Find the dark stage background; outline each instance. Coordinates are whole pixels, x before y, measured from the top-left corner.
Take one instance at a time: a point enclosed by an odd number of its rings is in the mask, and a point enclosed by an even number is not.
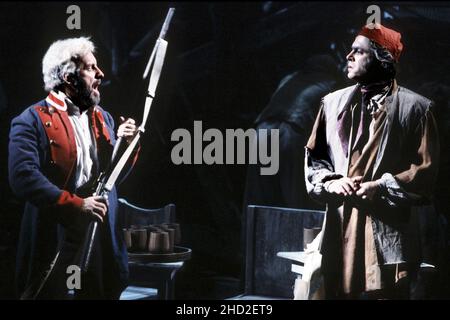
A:
[[[192,132],[194,120],[203,120],[203,129],[251,128],[284,76],[306,67],[304,62],[313,55],[329,54],[341,68],[356,33],[367,20],[366,7],[375,3],[337,2],[267,2],[223,3],[218,2],[182,3],[36,2],[0,3],[0,208],[0,299],[14,298],[13,281],[15,253],[23,204],[10,191],[7,178],[7,150],[10,121],[29,105],[45,97],[41,72],[42,58],[50,44],[57,39],[82,35],[91,36],[97,47],[97,59],[106,76],[101,89],[103,107],[111,113],[117,123],[120,115],[141,119],[146,85],[140,79],[168,8],[172,5],[177,9],[168,35],[169,49],[147,130],[142,141],[142,151],[136,167],[126,182],[119,187],[119,195],[142,207],[160,207],[168,203],[176,203],[177,219],[181,224],[183,244],[193,249],[193,257],[177,276],[177,299],[222,299],[239,293],[242,262],[241,226],[247,170],[246,165],[172,165],[170,154],[174,143],[169,140],[175,128],[185,128]],[[441,227],[446,230],[445,220],[450,214],[448,178],[450,67],[450,2],[387,2],[378,4],[382,10],[382,22],[402,32],[405,49],[401,59],[397,79],[400,84],[435,100],[437,104],[436,113],[442,136],[442,161],[436,195]],[[66,29],[67,7],[76,3],[81,9],[81,30]],[[335,75],[338,88],[349,85],[342,71]]]

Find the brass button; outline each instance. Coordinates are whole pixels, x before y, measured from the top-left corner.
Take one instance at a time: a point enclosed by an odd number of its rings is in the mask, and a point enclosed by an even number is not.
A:
[[[52,145],[56,143],[56,141],[51,139],[49,142],[51,143],[49,144],[53,144]]]
[[[53,124],[49,121],[48,120],[45,124],[46,127],[51,127],[52,125]]]

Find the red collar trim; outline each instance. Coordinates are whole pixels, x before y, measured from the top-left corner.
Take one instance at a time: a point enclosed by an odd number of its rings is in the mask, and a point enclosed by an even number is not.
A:
[[[51,91],[47,97],[46,100],[46,102],[57,109],[62,111],[66,111],[67,110],[67,106],[65,102],[65,94],[61,92],[56,93],[55,91]]]

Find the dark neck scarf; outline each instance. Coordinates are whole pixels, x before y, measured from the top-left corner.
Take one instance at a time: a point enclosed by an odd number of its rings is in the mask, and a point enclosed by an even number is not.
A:
[[[346,105],[338,116],[337,127],[337,132],[340,139],[343,151],[346,157],[348,157],[348,151],[350,135],[352,124],[352,112],[351,107],[360,101],[360,103],[356,106],[354,114],[356,119],[355,123],[358,123],[356,130],[355,141],[354,146],[356,147],[363,139],[364,135],[368,134],[368,128],[373,115],[382,105],[386,97],[392,89],[393,85],[393,79],[386,81],[382,81],[364,85],[359,84],[349,99]]]
[[[378,111],[378,110],[384,102],[386,96],[391,92],[393,85],[393,80],[392,79],[361,86],[360,89],[362,97],[362,104],[365,109],[368,110],[371,115]]]

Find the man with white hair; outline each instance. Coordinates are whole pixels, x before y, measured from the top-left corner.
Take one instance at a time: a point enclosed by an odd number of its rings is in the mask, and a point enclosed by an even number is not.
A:
[[[354,85],[331,93],[324,97],[311,135],[306,147],[305,179],[309,194],[315,199],[327,205],[326,222],[321,250],[325,288],[328,298],[343,298],[404,299],[409,297],[409,284],[411,273],[418,266],[412,255],[412,244],[408,228],[412,207],[426,203],[431,200],[439,155],[439,143],[432,101],[398,85],[395,79],[395,67],[403,48],[400,33],[378,24],[364,26],[355,39],[347,58],[347,77],[358,82]]]
[[[87,38],[81,37],[56,41],[49,48],[43,59],[42,68],[45,90],[49,92],[47,97],[29,107],[11,122],[9,148],[9,178],[11,187],[17,196],[26,201],[19,241],[16,274],[18,295],[30,290],[40,293],[35,298],[50,299],[64,299],[68,297],[68,278],[71,274],[64,268],[52,271],[44,286],[37,291],[32,286],[49,268],[58,251],[58,263],[66,267],[74,263],[88,224],[93,219],[100,221],[88,272],[81,277],[81,288],[75,289],[75,298],[86,299],[117,299],[125,286],[128,274],[127,254],[117,217],[117,196],[115,188],[110,192],[108,199],[92,195],[95,181],[108,163],[116,140],[113,117],[99,106],[100,98],[99,87],[104,76],[96,61],[94,44]],[[117,136],[122,137],[129,143],[137,131],[134,120],[121,118],[122,124],[118,127]]]

